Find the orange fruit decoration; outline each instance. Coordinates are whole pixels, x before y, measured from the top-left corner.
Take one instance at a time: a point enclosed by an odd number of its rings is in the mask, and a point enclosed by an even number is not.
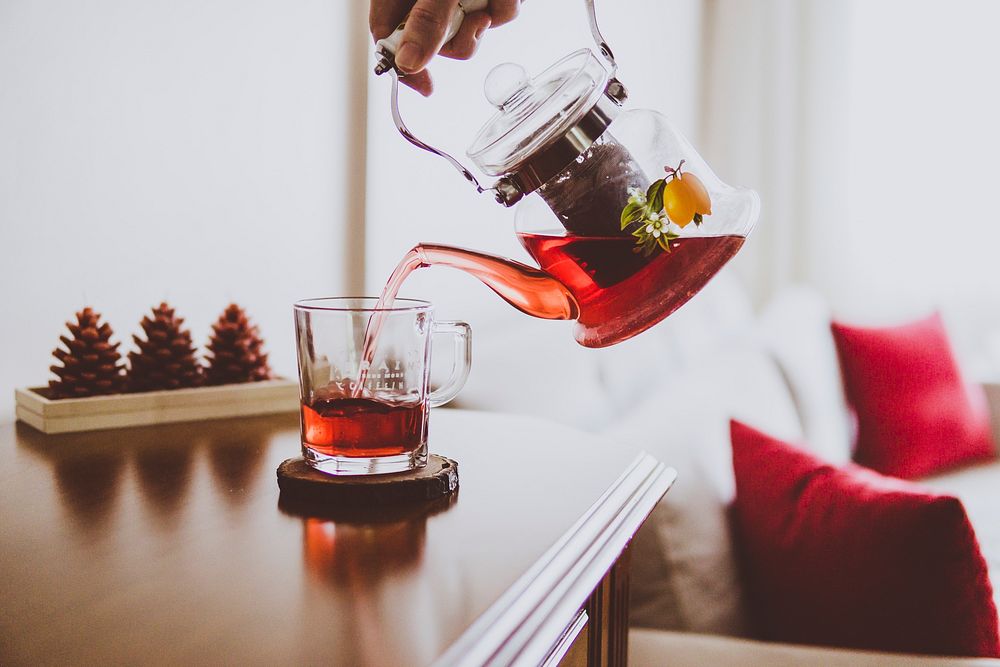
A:
[[[699,178],[691,173],[685,173],[678,177],[682,182],[687,183],[695,200],[695,212],[702,215],[711,215],[711,201],[707,189]]]
[[[696,212],[695,207],[695,200],[689,188],[680,178],[675,177],[666,184],[663,195],[665,210],[670,220],[682,228],[691,222]]]
[[[664,208],[670,220],[682,228],[694,220],[700,224],[701,216],[711,214],[711,203],[707,190],[701,180],[691,173],[683,173],[679,170],[683,162],[676,169],[669,171],[672,177],[665,186],[663,194]]]

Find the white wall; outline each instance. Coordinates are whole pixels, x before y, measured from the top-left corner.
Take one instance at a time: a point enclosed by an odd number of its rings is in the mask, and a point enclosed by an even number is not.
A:
[[[807,282],[822,288],[839,283],[839,267],[828,256],[832,229],[844,219],[846,110],[849,93],[844,64],[849,44],[851,2],[820,0],[706,0],[701,145],[704,157],[726,181],[754,188],[761,197],[761,217],[751,238],[732,264],[758,305],[766,303],[778,289],[791,282]]]
[[[363,195],[348,192],[360,162],[346,154],[358,134],[347,62],[353,39],[364,34],[355,3],[314,0],[141,0],[3,0],[0,9],[0,335],[0,420],[11,416],[13,386],[44,384],[63,322],[85,304],[101,310],[124,341],[151,306],[166,298],[186,317],[197,342],[205,341],[211,323],[231,299],[243,304],[261,326],[276,370],[286,375],[295,372],[291,304],[297,298],[343,291],[346,287],[345,238],[351,201]]]
[[[855,1],[852,43],[846,61],[853,90],[849,117],[850,157],[847,165],[851,212],[843,228],[849,271],[845,271],[844,296],[852,301],[904,300],[908,302],[940,302],[976,296],[1000,301],[1000,282],[995,273],[1000,242],[1000,221],[995,198],[1000,171],[1000,89],[997,84],[1000,43],[996,34],[1000,19],[1000,4],[983,0],[957,0],[943,5],[927,0]]]
[[[1000,89],[996,84],[1000,51],[995,29],[1000,23],[1000,3],[983,0],[957,0],[944,6],[929,0],[854,0],[851,36],[844,63],[851,87],[849,115],[845,118],[849,139],[845,172],[848,216],[836,227],[838,243],[828,252],[838,263],[842,281],[831,295],[841,316],[862,321],[897,321],[936,308],[944,313],[954,341],[967,367],[976,377],[1000,377],[1000,281],[997,274],[1000,224],[995,195],[1000,174]]]
[[[410,145],[399,136],[392,123],[388,104],[390,84],[387,78],[370,84],[368,105],[369,131],[366,288],[376,294],[403,253],[420,240],[474,248],[527,260],[514,235],[513,212],[496,204],[488,194],[480,195],[447,163]],[[508,61],[520,62],[532,76],[574,49],[592,46],[583,0],[537,0],[525,3],[518,20],[487,33],[479,52],[469,63],[438,59],[431,64],[437,90],[428,100],[404,90],[400,109],[411,130],[419,137],[446,150],[466,162],[465,151],[479,128],[495,111],[483,97],[482,82],[492,66]],[[599,24],[619,63],[619,76],[630,90],[629,108],[653,108],[667,115],[689,137],[697,131],[697,115],[701,3],[697,0],[597,0]],[[434,301],[443,316],[468,319],[474,326],[527,317],[510,308],[473,279],[448,269],[431,269],[417,272],[401,293]],[[536,326],[557,327],[562,324],[538,321]]]

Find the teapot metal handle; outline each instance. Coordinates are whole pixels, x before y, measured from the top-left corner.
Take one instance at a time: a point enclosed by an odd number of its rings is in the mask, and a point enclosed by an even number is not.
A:
[[[509,178],[501,177],[491,186],[484,188],[470,170],[452,155],[417,138],[406,125],[399,110],[398,95],[401,75],[393,63],[390,67],[384,54],[380,54],[375,72],[378,76],[388,71],[392,78],[390,106],[394,123],[401,136],[415,146],[445,159],[463,175],[474,186],[479,194],[492,189],[496,201],[509,208],[526,194]],[[617,66],[613,53],[602,34],[598,25],[594,0],[585,0],[591,34],[603,57],[608,61],[610,68],[608,90],[609,95],[619,106],[624,103],[627,94],[623,86],[615,77]]]
[[[585,4],[587,8],[589,25],[593,39],[598,46],[602,54],[611,66],[610,78],[613,78],[617,70],[617,64],[615,60],[611,49],[601,32],[597,20],[595,2],[594,0],[585,0]]]
[[[389,70],[392,80],[390,105],[393,121],[400,134],[409,142],[417,147],[444,158],[458,170],[462,173],[464,177],[474,185],[479,193],[486,191],[469,169],[464,166],[455,158],[446,152],[430,145],[417,138],[407,127],[401,116],[398,103],[399,75],[394,67]]]

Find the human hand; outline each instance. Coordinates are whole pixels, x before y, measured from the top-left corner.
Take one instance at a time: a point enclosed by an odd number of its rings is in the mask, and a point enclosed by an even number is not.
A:
[[[502,25],[517,17],[521,0],[489,0],[488,10],[469,13],[465,16],[460,28],[450,41],[444,42],[449,21],[458,4],[458,0],[371,0],[369,21],[371,33],[376,41],[390,35],[406,16],[406,21],[399,50],[395,55],[396,66],[406,75],[400,81],[426,96],[431,94],[433,87],[431,77],[425,68],[435,54],[462,60],[470,58],[476,51],[482,36],[488,28]]]

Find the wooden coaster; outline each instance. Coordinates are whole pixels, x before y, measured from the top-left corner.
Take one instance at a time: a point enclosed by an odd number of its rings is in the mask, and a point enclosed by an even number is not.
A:
[[[436,454],[429,454],[427,465],[416,470],[401,473],[341,476],[328,475],[312,468],[300,457],[286,460],[277,467],[277,477],[282,499],[286,501],[313,503],[329,506],[334,505],[386,505],[407,502],[432,500],[453,493],[459,486],[458,462]]]

